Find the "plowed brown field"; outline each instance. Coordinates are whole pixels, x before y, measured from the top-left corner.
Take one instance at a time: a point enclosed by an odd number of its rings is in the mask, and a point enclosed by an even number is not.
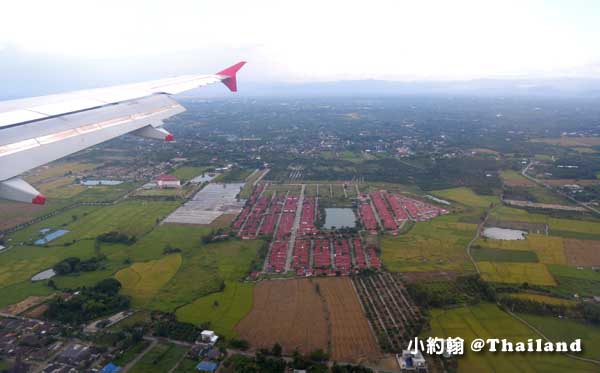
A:
[[[338,361],[355,362],[367,360],[375,360],[381,356],[379,348],[369,326],[351,282],[349,278],[321,278],[317,279],[302,279],[260,282],[254,289],[254,305],[250,313],[235,328],[240,337],[249,341],[253,348],[270,348],[276,343],[281,343],[285,353],[291,353],[296,349],[306,354],[316,349],[322,349],[331,353],[331,358]]]
[[[565,253],[568,264],[579,266],[600,266],[600,241],[596,240],[590,240],[572,239],[568,238],[564,240]]]

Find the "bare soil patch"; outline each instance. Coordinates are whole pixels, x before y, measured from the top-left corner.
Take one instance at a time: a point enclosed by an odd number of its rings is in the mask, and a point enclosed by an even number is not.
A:
[[[578,266],[583,266],[587,267],[592,266],[600,266],[600,241],[596,240],[586,240],[568,238],[564,239],[565,255],[566,255],[568,264]]]

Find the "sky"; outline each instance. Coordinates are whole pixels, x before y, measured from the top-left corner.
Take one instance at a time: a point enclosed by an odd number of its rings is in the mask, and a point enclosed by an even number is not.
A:
[[[579,76],[600,76],[600,1],[590,0],[541,1],[529,0],[512,1],[460,0],[445,1],[361,0],[279,1],[245,0],[117,1],[15,0],[3,2],[0,13],[0,78],[5,88],[32,87],[35,79],[66,88],[88,84],[124,82],[190,73],[211,73],[240,60],[248,60],[244,79],[260,82],[303,82],[371,79],[394,80],[455,80],[485,78]]]

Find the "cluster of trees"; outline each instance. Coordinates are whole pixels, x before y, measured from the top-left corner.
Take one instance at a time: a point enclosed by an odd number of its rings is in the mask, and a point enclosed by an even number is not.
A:
[[[476,304],[483,300],[493,302],[496,300],[496,291],[494,287],[482,280],[479,275],[458,276],[454,282],[446,282],[441,286],[435,286],[435,284],[421,283],[412,283],[407,285],[407,290],[416,303],[423,307],[441,307],[463,303]]]
[[[181,252],[181,249],[179,248],[174,247],[169,244],[167,244],[163,250],[163,255],[167,255]]]
[[[211,230],[211,232],[206,235],[202,236],[202,243],[206,244],[219,241],[226,240],[234,236],[234,232],[232,231],[229,232],[222,228],[220,228],[216,230]]]
[[[282,373],[293,369],[300,370],[305,370],[311,372],[324,373],[330,371],[327,365],[326,364],[329,358],[328,354],[320,349],[316,350],[305,356],[296,351],[294,352],[292,362],[287,362],[281,358],[282,348],[277,342],[271,349],[261,349],[257,352],[255,357],[234,354],[224,362],[224,366],[233,371],[243,373]],[[334,364],[330,372],[337,373],[371,373],[372,370],[362,366],[342,365]]]
[[[51,301],[45,315],[49,319],[65,323],[78,324],[97,318],[112,314],[123,310],[129,308],[130,304],[129,298],[118,294],[122,284],[116,279],[110,278],[101,281],[91,288],[81,288],[78,294],[66,299],[59,297]]]
[[[102,256],[96,256],[89,259],[83,260],[77,257],[70,257],[63,260],[53,266],[53,270],[55,271],[57,275],[61,275],[76,274],[80,272],[89,272],[94,271],[100,268],[102,264],[106,257]]]
[[[190,342],[195,342],[198,338],[202,330],[193,324],[181,322],[177,321],[174,314],[169,313],[167,314],[163,314],[160,319],[153,323],[153,333],[155,336]]]
[[[97,236],[96,239],[97,242],[110,243],[119,243],[129,245],[134,244],[137,240],[135,235],[131,236],[127,235],[127,234],[115,231],[104,233]]]
[[[506,296],[506,297],[499,297],[499,303],[512,312],[520,312],[541,315],[559,316],[566,315],[570,317],[581,317],[581,312],[574,307],[568,307],[564,305],[542,303],[534,300]]]

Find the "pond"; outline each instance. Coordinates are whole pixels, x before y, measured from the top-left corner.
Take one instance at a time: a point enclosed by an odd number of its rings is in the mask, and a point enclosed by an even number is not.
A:
[[[523,240],[526,238],[527,232],[521,230],[509,229],[493,227],[483,229],[483,236],[494,239],[503,240]]]
[[[31,281],[40,281],[49,279],[55,276],[56,274],[54,270],[52,269],[48,269],[46,270],[41,272],[35,275],[31,278]]]
[[[46,235],[42,238],[39,239],[34,242],[35,245],[44,245],[49,242],[59,237],[60,237],[69,232],[68,230],[60,229]]]
[[[325,221],[324,228],[327,229],[347,227],[354,228],[356,225],[356,216],[351,208],[325,208]]]
[[[89,186],[93,186],[106,185],[111,186],[118,185],[123,183],[123,181],[117,180],[87,180],[79,182],[82,185]]]

